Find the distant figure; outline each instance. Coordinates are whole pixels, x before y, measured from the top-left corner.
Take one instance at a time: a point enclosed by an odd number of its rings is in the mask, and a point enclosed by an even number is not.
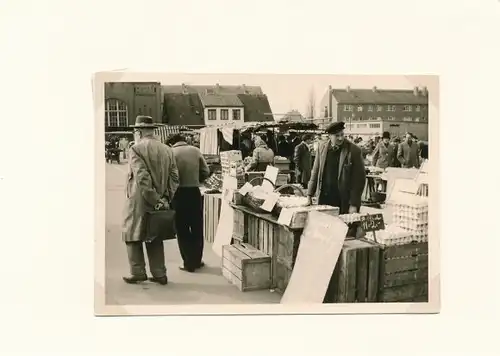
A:
[[[387,131],[383,133],[381,142],[379,142],[374,151],[373,158],[372,162],[373,166],[384,169],[388,167],[394,167],[394,162],[396,158],[397,152],[397,147],[396,147],[390,143],[390,133]]]
[[[290,155],[291,156],[287,157],[290,161],[290,169],[293,170],[295,169],[295,164],[293,161],[293,155],[295,151],[295,147],[301,142],[296,133],[294,132],[290,132],[288,138],[288,142],[290,145]]]
[[[305,134],[300,144],[296,146],[294,154],[295,172],[296,182],[300,184],[306,189],[311,175],[312,163],[312,157],[310,147],[313,141],[313,137],[309,134]]]
[[[277,154],[282,157],[290,157],[291,155],[291,145],[286,139],[284,135],[280,134],[279,136],[278,134],[278,150]]]
[[[137,116],[134,128],[135,143],[129,150],[129,170],[127,179],[125,212],[122,236],[126,245],[131,276],[122,278],[126,283],[133,284],[147,280],[143,247],[146,238],[145,234],[146,228],[146,213],[170,204],[179,184],[178,170],[172,149],[160,142],[154,135],[155,126],[151,117],[147,116]],[[145,243],[148,257],[150,271],[152,275],[151,281],[164,285],[168,282],[166,273],[164,249],[162,240],[157,239]]]
[[[240,138],[241,136],[240,150],[242,154],[242,158],[244,159],[252,154],[252,143],[251,136],[249,132],[242,132]]]
[[[419,155],[419,149],[417,143],[413,141],[413,136],[411,133],[407,133],[406,136],[405,141],[399,145],[398,150],[397,156],[403,168],[420,168]]]
[[[122,137],[119,142],[119,147],[122,152],[123,159],[125,159],[127,158],[127,154],[129,142],[127,138],[126,137]]]
[[[261,137],[257,136],[255,138],[255,148],[253,152],[252,159],[245,169],[247,171],[265,171],[268,165],[274,165],[274,153],[267,145]]]
[[[176,211],[176,222],[179,251],[183,260],[183,264],[180,269],[191,273],[204,266],[204,262],[202,261],[204,244],[203,225],[203,200],[200,190],[200,185],[210,176],[210,170],[200,150],[194,146],[188,145],[182,135],[178,134],[172,137],[170,141],[172,145],[175,158],[179,173],[179,187],[175,194],[173,203]]]

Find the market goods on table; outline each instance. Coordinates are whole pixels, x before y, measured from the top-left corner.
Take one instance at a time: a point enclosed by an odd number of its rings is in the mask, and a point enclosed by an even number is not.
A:
[[[243,167],[243,163],[241,151],[234,150],[230,151],[225,151],[220,153],[221,167],[223,175],[232,173],[235,177],[239,169],[239,167]]]
[[[428,222],[429,218],[428,209],[428,198],[409,194],[401,196],[397,201],[391,201],[387,203],[392,211],[392,222],[397,226],[412,233],[415,238],[421,241],[425,241],[428,237]]]
[[[290,168],[290,160],[285,157],[277,156],[275,156],[274,161],[274,166],[280,170],[281,171],[289,170]]]
[[[339,216],[339,208],[327,205],[310,205],[308,206],[301,206],[288,208],[281,211],[278,221],[285,226],[296,229],[301,229],[305,226],[308,216],[309,212],[313,211],[317,211],[325,213],[329,215],[335,216]],[[286,218],[282,215],[286,214],[288,216]]]
[[[246,243],[237,243],[223,246],[222,259],[222,274],[229,282],[235,285],[242,291],[265,289],[271,288],[271,258],[264,253]]]
[[[221,191],[223,182],[222,174],[218,174],[216,173],[214,174],[213,174],[203,182],[203,185],[208,189],[213,190],[217,190]]]

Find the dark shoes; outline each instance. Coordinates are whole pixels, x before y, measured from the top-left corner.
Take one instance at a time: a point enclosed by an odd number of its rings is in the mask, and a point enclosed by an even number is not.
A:
[[[186,272],[193,273],[198,269],[202,268],[206,265],[205,264],[203,261],[195,268],[189,268],[184,265],[179,266],[179,269]]]
[[[162,277],[152,277],[148,279],[147,276],[132,276],[130,277],[123,277],[124,282],[128,284],[135,284],[147,281],[148,280],[157,283],[161,285],[165,285],[168,283],[168,279],[166,276]]]
[[[142,276],[137,276],[123,277],[124,282],[128,284],[135,284],[147,281],[148,279],[146,275]]]
[[[168,283],[168,279],[165,275],[164,277],[153,277],[149,278],[149,281],[160,284],[161,285],[167,285]]]

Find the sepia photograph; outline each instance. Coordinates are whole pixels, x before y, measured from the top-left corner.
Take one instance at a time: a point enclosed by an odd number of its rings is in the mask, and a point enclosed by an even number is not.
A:
[[[435,149],[438,136],[439,78],[435,76],[218,74],[191,74],[104,72],[95,74],[93,81],[96,130],[96,255],[95,311],[97,315],[134,315],[190,313],[439,313],[439,243],[436,189],[438,156]]]

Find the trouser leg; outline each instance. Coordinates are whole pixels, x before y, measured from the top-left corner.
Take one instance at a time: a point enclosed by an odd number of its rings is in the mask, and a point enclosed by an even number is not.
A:
[[[144,253],[143,249],[142,242],[126,242],[127,252],[130,269],[131,276],[141,277],[146,275],[145,262]]]
[[[176,212],[175,220],[176,218],[177,239],[180,253],[184,263],[184,267],[191,267],[192,254],[190,246],[192,240],[192,236],[189,223],[190,218],[189,216],[190,212],[189,205],[193,203],[189,201],[189,197],[186,193],[184,188],[178,188],[177,192],[176,192],[174,201],[174,205]]]
[[[192,201],[192,212],[190,215],[191,220],[190,223],[191,231],[193,242],[193,258],[192,262],[195,268],[200,265],[202,261],[204,244],[203,223],[203,218],[202,196],[198,188],[192,190],[192,197],[190,201]]]
[[[152,277],[160,278],[166,276],[165,258],[163,241],[154,239],[151,243],[146,243],[147,256],[148,254],[149,267]]]

